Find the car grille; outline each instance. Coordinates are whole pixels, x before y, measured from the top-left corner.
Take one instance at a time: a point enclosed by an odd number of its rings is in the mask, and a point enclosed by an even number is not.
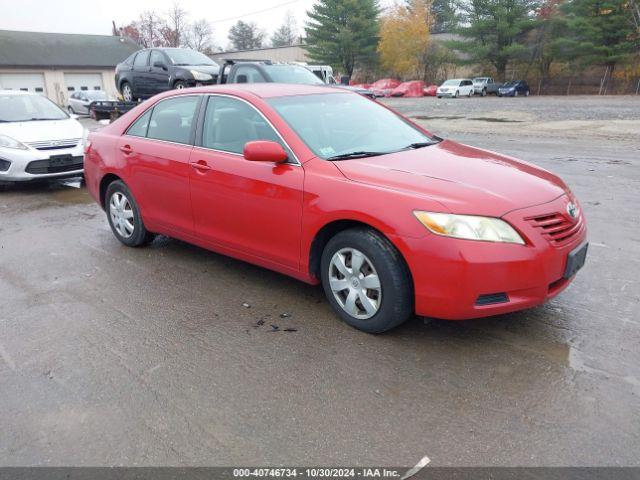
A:
[[[582,211],[576,220],[570,218],[558,212],[525,218],[532,226],[539,230],[542,236],[546,238],[553,246],[563,246],[571,242],[573,238],[581,233],[585,227]]]
[[[50,159],[33,161],[29,163],[25,169],[26,172],[32,174],[47,174],[68,172],[83,169],[83,156],[73,156],[75,157],[70,157],[63,162],[58,162],[57,159]]]
[[[77,146],[81,139],[74,139],[52,140],[43,141],[27,142],[27,145],[38,150],[51,150],[73,148]]]

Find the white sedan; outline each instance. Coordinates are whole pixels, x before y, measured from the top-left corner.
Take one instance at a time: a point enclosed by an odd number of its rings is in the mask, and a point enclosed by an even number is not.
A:
[[[54,178],[78,176],[83,174],[84,158],[83,152],[87,133],[79,122],[47,98],[33,93],[0,90],[0,181],[22,181],[46,178]]]
[[[447,96],[456,98],[460,96],[467,96],[471,97],[474,93],[474,87],[471,79],[449,79],[444,82],[437,90],[436,94],[438,98],[442,98],[443,96]]]

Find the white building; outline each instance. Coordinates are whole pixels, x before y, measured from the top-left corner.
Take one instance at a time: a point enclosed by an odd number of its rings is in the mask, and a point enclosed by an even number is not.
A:
[[[0,89],[22,90],[41,93],[60,105],[66,105],[68,97],[73,91],[88,90],[104,90],[111,95],[117,95],[114,79],[116,65],[141,47],[128,38],[116,36],[47,33],[0,30]]]

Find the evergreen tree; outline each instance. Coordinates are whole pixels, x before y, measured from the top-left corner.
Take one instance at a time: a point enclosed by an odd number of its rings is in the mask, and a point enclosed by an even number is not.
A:
[[[260,31],[255,23],[251,22],[244,22],[240,19],[230,30],[228,36],[232,46],[236,50],[248,50],[262,47],[265,33]]]
[[[379,33],[379,19],[380,9],[377,0],[319,0],[308,13],[309,20],[305,29],[310,57],[315,61],[332,65],[351,76],[356,67],[374,63],[376,59],[376,51]]]
[[[431,31],[433,33],[438,33],[453,32],[458,26],[458,20],[454,0],[433,0],[431,8],[431,12],[433,20]]]
[[[273,47],[293,45],[298,41],[298,37],[295,19],[292,14],[288,12],[283,23],[273,34],[271,38],[271,43]]]
[[[505,80],[506,68],[510,60],[522,57],[528,50],[525,37],[528,32],[536,26],[535,13],[538,3],[534,0],[460,0],[459,6],[463,24],[457,31],[467,41],[454,41],[449,43],[451,47],[468,55],[470,63],[490,63],[496,68],[497,77],[501,80]]]
[[[561,19],[564,27],[560,31],[560,35],[554,42],[564,59],[579,58],[581,64],[586,65],[596,64],[610,66],[610,73],[615,68],[616,64],[629,58],[634,54],[640,52],[640,29],[635,26],[632,1],[624,0],[569,0],[560,5]]]

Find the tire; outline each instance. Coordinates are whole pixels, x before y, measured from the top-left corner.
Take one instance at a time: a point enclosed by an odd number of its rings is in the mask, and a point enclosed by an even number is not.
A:
[[[442,99],[442,96],[438,95],[437,97],[438,99]]]
[[[406,321],[413,313],[414,300],[411,276],[402,256],[389,241],[376,231],[366,228],[355,228],[342,231],[329,240],[323,252],[321,262],[321,279],[326,296],[331,306],[343,321],[354,328],[370,333],[381,333],[389,330]],[[354,256],[359,257],[362,263],[354,275],[353,262]],[[365,288],[365,278],[372,288]],[[345,268],[341,270],[337,265],[341,265]],[[374,277],[378,279],[377,286]]]
[[[459,91],[456,91],[453,97],[456,98],[458,98],[459,95]]]
[[[178,89],[178,90],[182,89],[187,88],[187,86],[185,82],[181,81],[178,81],[174,83],[174,89]]]
[[[73,107],[70,104],[67,109],[69,114],[75,114]]]
[[[114,235],[119,241],[128,246],[133,247],[137,247],[145,245],[153,241],[155,235],[147,231],[145,227],[137,204],[132,194],[124,182],[118,180],[109,184],[105,196],[104,202],[109,224]]]
[[[468,94],[467,96],[470,98],[474,95],[474,91],[475,90],[471,89]]]
[[[482,93],[481,91],[481,96],[484,97],[487,95],[487,91],[486,88],[483,88]]]
[[[131,102],[135,101],[135,99],[131,85],[127,82],[126,81],[121,84],[121,91],[124,101]]]

